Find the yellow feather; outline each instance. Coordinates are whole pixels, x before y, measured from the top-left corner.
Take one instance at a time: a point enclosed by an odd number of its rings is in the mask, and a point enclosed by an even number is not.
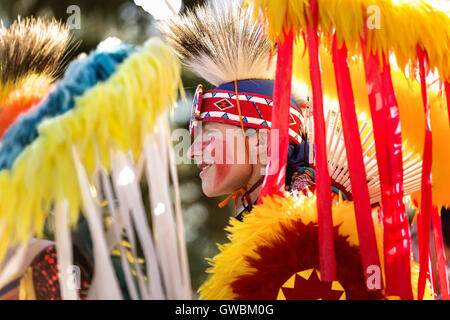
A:
[[[364,33],[365,24],[368,23],[368,50],[375,53],[388,55],[393,52],[400,66],[403,71],[411,61],[416,61],[418,44],[428,53],[430,67],[438,69],[439,73],[444,80],[450,81],[450,59],[448,59],[448,53],[450,49],[450,8],[443,2],[426,0],[318,0],[319,16],[319,31],[330,38],[334,29],[340,43],[345,42],[348,48],[352,50],[359,48],[360,38]],[[268,21],[268,34],[274,42],[283,39],[284,33],[292,29],[298,35],[307,30],[307,21],[304,16],[309,16],[308,1],[278,0],[247,0],[245,4],[252,3],[255,8],[255,15],[260,19]]]
[[[70,201],[70,221],[74,223],[82,206],[81,198],[71,152],[72,144],[77,147],[89,177],[91,177],[95,167],[95,149],[101,151],[100,162],[109,169],[109,148],[118,148],[125,152],[131,151],[135,156],[140,153],[145,133],[152,132],[156,117],[161,114],[176,101],[180,80],[180,66],[178,60],[169,47],[157,39],[152,39],[141,49],[125,60],[108,80],[99,84],[76,99],[74,108],[65,114],[44,121],[38,126],[39,137],[20,154],[10,171],[4,170],[0,172],[0,221],[5,221],[6,233],[11,235],[10,239],[1,244],[14,245],[19,242],[25,241],[34,235],[42,235],[45,220],[53,203],[63,198]],[[2,246],[0,254],[5,253]]]
[[[223,245],[218,245],[220,253],[213,258],[208,260],[210,267],[207,271],[211,276],[199,289],[201,299],[231,300],[237,298],[231,287],[232,282],[243,275],[250,274],[255,271],[248,264],[247,260],[244,260],[244,256],[258,258],[255,252],[258,247],[264,245],[270,245],[273,241],[282,236],[282,224],[286,229],[296,221],[300,220],[305,224],[312,223],[317,225],[316,196],[307,197],[303,196],[296,198],[287,194],[286,197],[270,196],[265,197],[262,204],[254,206],[252,212],[244,217],[243,222],[233,218],[230,219],[230,223],[227,229],[229,242]],[[353,203],[348,201],[341,201],[333,204],[333,223],[340,235],[348,237],[349,244],[353,246],[359,246]],[[377,242],[378,251],[381,259],[380,263],[383,267],[383,232],[381,223],[374,217],[374,226]],[[418,272],[417,264],[412,262],[411,266],[413,290],[416,297]],[[432,298],[431,290],[427,287],[425,297]]]
[[[54,79],[50,76],[45,74],[41,75],[34,74],[30,74],[24,78],[17,81],[17,83],[4,85],[0,84],[0,110],[5,107],[19,102],[23,104],[29,103],[33,100],[38,100],[43,98],[49,91],[52,83]]]

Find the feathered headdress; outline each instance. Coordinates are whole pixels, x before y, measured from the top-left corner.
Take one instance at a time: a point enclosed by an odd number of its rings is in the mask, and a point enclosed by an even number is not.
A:
[[[168,41],[194,72],[216,86],[213,90],[203,91],[203,85],[198,85],[194,97],[190,125],[190,132],[193,137],[198,122],[215,122],[235,125],[241,127],[243,134],[246,128],[265,129],[271,128],[273,122],[271,110],[273,106],[275,57],[269,38],[264,35],[262,26],[253,21],[253,12],[250,6],[243,11],[237,1],[230,3],[203,6],[192,10],[188,10],[186,14],[168,21],[161,25],[161,29],[165,34]],[[290,96],[289,109],[290,121],[284,125],[289,128],[289,139],[293,145],[299,146],[303,142],[304,130],[303,126],[305,106],[297,103],[294,96]],[[229,199],[234,198],[236,215],[240,198],[246,195],[247,181],[242,186],[233,192],[227,199],[218,205],[223,207]]]
[[[33,107],[49,92],[51,85],[61,68],[65,56],[72,47],[71,37],[68,27],[58,22],[39,19],[29,18],[19,19],[8,28],[0,26],[0,33],[0,139],[8,128],[15,120],[19,114]]]
[[[270,110],[273,104],[273,83],[276,58],[269,38],[264,35],[264,28],[253,20],[253,12],[251,6],[243,11],[237,2],[203,6],[193,10],[189,10],[183,15],[161,24],[161,28],[165,34],[168,41],[194,72],[216,86],[215,90],[204,91],[200,84],[195,94],[190,127],[192,135],[198,121],[207,122],[219,122],[232,124],[243,127],[262,128],[270,128],[272,122]],[[291,96],[290,107],[291,120],[289,129],[291,141],[295,144],[301,143],[303,134],[304,110],[305,105],[299,106],[293,96]]]
[[[303,36],[309,59],[301,64],[307,72],[299,72],[286,63],[277,66],[277,70],[284,70],[283,76],[277,80],[283,84],[293,71],[298,78],[307,79],[312,91],[317,199],[317,209],[319,224],[320,262],[323,278],[335,280],[335,269],[333,243],[333,219],[329,192],[330,180],[325,122],[323,108],[325,94],[338,101],[342,119],[342,128],[352,189],[364,270],[379,264],[372,225],[368,181],[370,172],[365,166],[364,153],[367,149],[360,136],[356,111],[364,111],[371,118],[379,177],[379,193],[384,231],[384,256],[387,293],[397,295],[404,299],[412,298],[411,288],[409,227],[403,196],[415,188],[408,180],[417,179],[417,171],[410,166],[411,154],[422,159],[411,166],[421,165],[420,181],[421,201],[418,223],[421,268],[418,283],[418,298],[422,299],[428,266],[430,225],[433,219],[438,265],[442,296],[449,298],[441,233],[439,229],[439,206],[448,204],[449,200],[446,185],[442,180],[448,173],[449,154],[444,146],[449,134],[444,94],[429,89],[427,83],[430,70],[435,71],[445,88],[448,108],[450,111],[450,66],[448,60],[450,37],[450,21],[449,8],[443,2],[418,0],[412,1],[371,0],[345,1],[304,0],[294,3],[287,1],[264,1],[254,0],[253,4],[260,19],[268,23],[267,34],[278,43],[279,58],[281,49],[287,48],[283,57],[288,62],[304,56],[305,50],[292,50],[294,38]],[[261,191],[263,195],[270,194],[273,188],[270,183]],[[327,50],[328,59],[322,59],[322,48]],[[398,71],[392,61],[398,64]]]
[[[176,56],[169,46],[156,39],[151,39],[142,46],[131,46],[114,38],[100,44],[95,51],[72,62],[63,76],[33,110],[24,114],[11,124],[3,137],[0,152],[0,288],[7,284],[24,261],[28,246],[32,238],[42,238],[47,221],[55,239],[57,265],[62,272],[57,272],[62,299],[78,299],[79,293],[70,283],[68,269],[75,264],[70,229],[77,222],[81,211],[89,227],[94,261],[94,270],[87,297],[93,299],[121,299],[126,293],[132,299],[185,299],[191,297],[190,278],[184,240],[174,156],[168,138],[168,126],[164,112],[175,103],[180,82],[180,67]],[[31,20],[27,22],[14,25],[7,37],[10,41],[8,52],[15,52],[14,62],[29,62],[33,67],[7,65],[7,53],[2,59],[2,68],[8,71],[9,76],[3,79],[2,90],[10,93],[20,87],[25,89],[25,79],[42,72],[48,89],[63,53],[62,39],[68,39],[67,27]],[[120,262],[125,279],[126,292],[122,292],[111,259],[114,250],[120,252]],[[145,172],[149,186],[151,212],[147,212],[143,202],[140,181]],[[174,184],[176,198],[174,210],[169,194],[169,176]],[[5,253],[14,247],[18,249],[5,260]],[[137,247],[142,251],[143,259],[138,255]],[[52,294],[59,294],[58,290],[53,286]],[[29,36],[33,38],[16,40],[14,34],[20,39]],[[124,234],[129,245],[125,248]],[[148,221],[152,216],[152,229]],[[153,230],[165,230],[155,234]],[[31,55],[26,57],[21,50]]]
[[[448,298],[442,244],[442,238],[439,234],[437,206],[449,203],[445,178],[450,170],[443,170],[449,162],[447,149],[442,142],[448,140],[448,123],[442,93],[427,92],[426,78],[429,68],[436,68],[450,96],[448,52],[450,37],[448,8],[422,1],[344,1],[306,0],[295,2],[283,0],[277,1],[255,1],[245,2],[254,8],[254,16],[262,23],[261,27],[277,46],[277,65],[272,113],[272,127],[280,130],[280,149],[288,149],[289,99],[292,75],[312,92],[312,123],[307,127],[308,139],[315,144],[310,159],[314,166],[317,198],[313,200],[316,217],[308,229],[298,233],[291,220],[295,207],[289,198],[284,200],[284,165],[287,153],[271,154],[272,163],[278,168],[277,174],[266,177],[260,195],[259,204],[243,223],[233,222],[231,241],[213,261],[212,277],[201,289],[203,296],[210,298],[219,298],[226,284],[238,297],[255,298],[251,293],[260,288],[270,298],[276,298],[284,279],[286,288],[292,289],[303,281],[296,276],[298,264],[278,266],[293,277],[279,279],[270,292],[266,291],[272,278],[272,265],[262,257],[273,254],[280,241],[297,243],[303,232],[309,232],[318,238],[316,257],[303,256],[301,251],[296,252],[299,256],[293,260],[310,259],[312,269],[320,269],[320,279],[326,282],[337,281],[348,282],[344,275],[352,267],[339,257],[335,258],[334,244],[343,233],[332,214],[344,205],[332,205],[330,190],[336,180],[343,182],[340,186],[351,192],[356,223],[352,234],[358,237],[358,249],[363,277],[345,288],[360,286],[366,291],[382,292],[384,296],[399,296],[404,299],[423,298],[428,264],[428,244],[430,220],[433,215],[439,260],[438,267],[444,296]],[[419,217],[421,263],[419,277],[410,264],[410,232],[403,197],[420,189],[422,193],[421,210]],[[277,219],[271,219],[261,230],[276,230],[274,235],[266,234],[251,252],[245,253],[246,241],[242,236],[246,223],[263,223],[251,214],[265,211],[274,213],[283,212]],[[373,270],[379,270],[380,285],[365,288]],[[380,204],[381,225],[374,222],[371,205]],[[324,102],[339,105],[339,111],[324,113]],[[438,144],[431,146],[430,107],[432,124],[436,131]],[[243,263],[234,264],[236,247],[241,249]],[[293,202],[300,206],[310,202],[301,196]],[[377,237],[382,226],[384,234],[383,240],[377,242]],[[370,13],[382,24],[377,27]],[[394,56],[399,66],[398,71],[393,64]],[[347,220],[352,212],[348,211],[343,215]],[[433,186],[430,178],[433,170]],[[416,26],[411,31],[411,22]],[[300,285],[297,292],[303,293]],[[210,19],[208,25],[217,20]],[[386,289],[381,291],[385,281]]]
[[[216,86],[237,80],[254,79],[273,79],[275,63],[272,56],[273,48],[269,38],[265,36],[261,26],[253,21],[253,13],[252,9],[240,10],[239,5],[234,1],[228,4],[214,6],[210,5],[201,7],[195,10],[189,9],[182,15],[160,24],[160,28],[164,32],[168,42],[196,74]]]

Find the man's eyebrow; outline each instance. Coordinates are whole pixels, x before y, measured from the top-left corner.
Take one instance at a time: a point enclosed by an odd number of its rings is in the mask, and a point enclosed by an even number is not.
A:
[[[203,134],[213,133],[218,130],[212,129],[204,129],[203,133],[202,131]]]

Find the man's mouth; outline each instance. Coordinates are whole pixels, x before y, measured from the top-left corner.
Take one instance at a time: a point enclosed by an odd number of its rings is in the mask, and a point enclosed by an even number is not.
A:
[[[201,162],[203,163],[199,163],[197,166],[201,171],[199,175],[200,175],[201,178],[207,170],[214,164],[210,163],[207,163]]]

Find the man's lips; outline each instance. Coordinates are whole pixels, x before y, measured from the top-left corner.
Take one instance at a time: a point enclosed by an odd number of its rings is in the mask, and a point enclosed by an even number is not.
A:
[[[201,170],[200,175],[200,177],[205,173],[207,169],[209,169],[212,165],[212,163],[208,163],[202,162],[198,164],[197,163],[197,167]]]

